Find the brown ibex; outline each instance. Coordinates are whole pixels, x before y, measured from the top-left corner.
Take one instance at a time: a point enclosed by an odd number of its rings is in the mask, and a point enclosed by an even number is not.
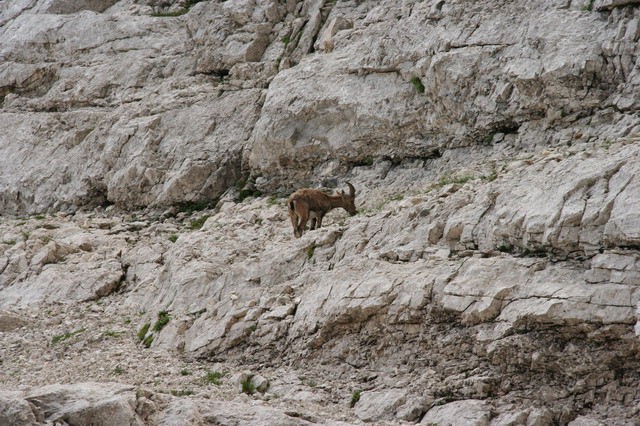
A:
[[[329,195],[320,190],[312,189],[300,189],[292,194],[288,200],[288,211],[294,231],[295,237],[301,237],[308,220],[311,219],[310,230],[321,228],[323,218],[330,210],[340,207],[344,209],[352,216],[356,214],[355,201],[355,188],[348,181],[349,193],[341,191],[336,195]]]

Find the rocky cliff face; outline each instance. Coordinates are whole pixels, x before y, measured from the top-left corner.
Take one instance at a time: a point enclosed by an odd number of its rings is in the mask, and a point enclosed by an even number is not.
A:
[[[490,425],[634,424],[640,412],[640,304],[640,69],[637,65],[640,18],[637,1],[407,1],[243,0],[182,2],[142,0],[9,0],[0,4],[0,212],[0,423],[195,424],[421,423]],[[342,187],[347,179],[357,187],[358,216],[330,212],[321,229],[293,238],[284,196],[299,186]]]

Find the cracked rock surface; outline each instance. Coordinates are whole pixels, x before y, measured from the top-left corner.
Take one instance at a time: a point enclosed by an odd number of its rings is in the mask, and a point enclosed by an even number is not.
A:
[[[6,0],[0,3],[0,300],[0,424],[406,424],[535,425],[638,424],[640,401],[640,145],[638,41],[640,37],[639,1],[446,1],[106,0]],[[303,186],[345,190],[347,180],[356,187],[357,216],[335,209],[324,218],[323,227],[294,238],[287,212],[288,192]]]

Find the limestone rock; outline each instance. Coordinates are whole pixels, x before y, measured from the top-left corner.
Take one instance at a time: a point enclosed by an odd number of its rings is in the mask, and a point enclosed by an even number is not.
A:
[[[71,14],[86,10],[96,12],[102,12],[115,4],[118,0],[93,0],[89,1],[67,0],[49,0],[38,3],[36,10],[38,13],[61,14]]]
[[[402,405],[406,399],[406,392],[401,390],[391,390],[389,391],[369,391],[363,392],[358,402],[355,407],[356,415],[360,420],[367,422],[377,422],[385,420],[390,420],[394,418],[398,407]]]
[[[256,391],[260,392],[261,393],[265,393],[269,387],[269,382],[267,379],[260,375],[254,375],[251,379],[251,383],[252,383]]]
[[[570,422],[569,423],[570,426],[600,426],[604,424],[604,423],[594,420],[584,416],[578,416],[578,417]]]
[[[422,419],[421,424],[455,425],[476,426],[480,426],[489,425],[489,421],[491,416],[490,407],[484,401],[478,400],[463,400],[445,404],[441,406],[437,406],[429,410]]]
[[[134,387],[115,383],[81,383],[72,385],[52,385],[43,387],[27,393],[25,399],[42,411],[46,421],[64,421],[70,424],[131,424],[140,425],[144,424],[135,412],[135,394]]]
[[[640,327],[640,146],[638,45],[640,14],[635,1],[405,1],[239,0],[209,3],[168,0],[4,0],[0,4],[0,276],[0,380],[11,391],[0,396],[3,416],[20,421],[86,423],[105,416],[123,423],[297,424],[417,421],[428,410],[425,421],[485,424],[567,423],[572,420],[630,424],[638,417],[638,354]],[[320,228],[294,239],[287,216],[286,195],[298,187],[341,188],[348,179],[357,188],[357,216],[333,210]],[[242,375],[264,390],[250,395],[237,391]],[[204,380],[213,369],[230,373],[219,385]],[[172,317],[162,330],[153,330],[162,310]],[[154,341],[140,342],[138,331],[147,323]],[[353,410],[348,406],[353,388],[365,390]]]
[[[315,46],[316,50],[321,50],[327,53],[331,52],[335,47],[335,42],[333,38],[339,31],[349,29],[353,27],[353,22],[350,21],[341,16],[337,16],[331,20],[323,31],[318,41]]]
[[[593,8],[596,10],[605,10],[612,9],[617,7],[621,7],[637,5],[639,2],[636,0],[596,0],[593,4]]]
[[[272,409],[255,405],[233,403],[211,402],[198,404],[188,401],[175,401],[166,409],[158,419],[158,423],[165,424],[177,423],[186,424],[198,424],[205,422],[223,425],[229,425],[241,423],[250,425],[275,424],[293,426],[314,424],[311,422],[282,413],[277,410]]]
[[[28,322],[24,318],[6,311],[0,310],[0,332],[8,332],[23,326]]]
[[[10,425],[16,424],[25,425],[35,425],[42,421],[42,415],[34,405],[25,400],[23,392],[0,391],[0,423]],[[36,417],[37,412],[40,418]]]

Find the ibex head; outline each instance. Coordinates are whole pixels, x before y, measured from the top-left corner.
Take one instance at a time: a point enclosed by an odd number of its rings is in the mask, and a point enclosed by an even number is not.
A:
[[[342,207],[353,217],[357,212],[355,205],[355,189],[351,183],[346,182],[349,188],[349,192],[347,196],[343,190],[339,191],[342,198],[343,203]]]
[[[288,210],[295,236],[300,237],[305,229],[307,221],[311,219],[310,229],[313,230],[321,227],[323,216],[331,210],[338,207],[344,208],[352,217],[357,213],[355,205],[355,189],[351,183],[347,182],[349,189],[348,195],[342,190],[336,195],[329,195],[319,190],[313,189],[301,189],[295,192],[289,197],[288,204]]]

